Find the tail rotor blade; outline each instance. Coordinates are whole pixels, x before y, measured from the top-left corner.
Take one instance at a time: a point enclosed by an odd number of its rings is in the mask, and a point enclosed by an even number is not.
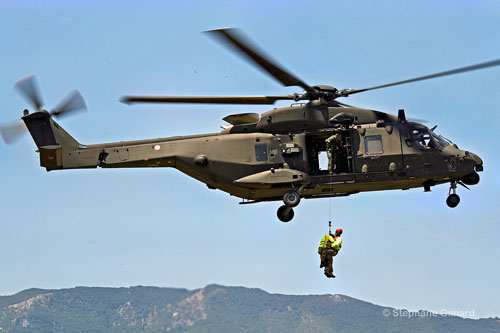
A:
[[[67,98],[60,103],[50,114],[59,117],[78,110],[85,111],[86,109],[86,105],[84,99],[78,91],[74,90],[69,94]]]
[[[15,85],[22,94],[31,102],[34,107],[38,110],[43,106],[43,102],[40,95],[37,83],[36,82],[35,76],[29,76],[17,82]]]
[[[0,134],[5,143],[10,145],[14,143],[25,133],[27,129],[24,123],[25,122],[20,121],[19,122],[11,125],[4,126],[0,126]]]

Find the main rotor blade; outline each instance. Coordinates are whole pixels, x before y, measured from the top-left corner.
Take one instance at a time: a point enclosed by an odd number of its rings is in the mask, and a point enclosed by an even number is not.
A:
[[[139,102],[150,103],[195,103],[218,104],[273,104],[279,100],[296,100],[296,95],[287,95],[285,96],[125,96],[121,98],[122,102],[127,104]]]
[[[51,115],[58,117],[62,116],[74,111],[81,110],[86,111],[86,104],[81,95],[78,91],[74,90],[51,112]]]
[[[410,123],[411,122],[423,124],[428,123],[429,121],[425,119],[415,118],[411,117],[407,119]]]
[[[29,76],[17,82],[15,85],[24,96],[27,97],[34,107],[38,110],[43,106],[43,103],[39,93],[38,84],[37,86],[35,76]]]
[[[424,80],[461,73],[471,71],[492,67],[500,65],[500,59],[496,60],[482,63],[470,66],[460,68],[446,71],[438,73],[415,78],[382,85],[361,89],[356,89],[344,90],[340,92],[341,96],[346,96],[357,93],[376,89],[398,85],[419,81]]]
[[[27,129],[24,122],[20,121],[16,123],[11,125],[4,126],[0,126],[0,134],[2,137],[5,143],[9,144],[13,144],[16,141],[24,134]]]
[[[269,57],[264,55],[262,51],[259,51],[257,47],[253,45],[248,39],[244,37],[240,30],[233,28],[229,28],[227,29],[220,29],[205,31],[209,34],[213,36],[229,48],[236,51],[251,60],[262,69],[284,85],[285,86],[299,86],[308,92],[313,93],[314,89],[295,76],[276,64],[275,62],[271,61]]]

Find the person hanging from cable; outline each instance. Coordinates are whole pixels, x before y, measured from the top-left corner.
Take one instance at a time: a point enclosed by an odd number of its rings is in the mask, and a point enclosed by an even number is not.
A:
[[[322,237],[318,250],[318,255],[319,253],[321,262],[320,264],[320,268],[324,268],[324,274],[329,278],[335,278],[335,275],[333,275],[333,257],[337,255],[341,248],[342,244],[342,236],[343,230],[339,228],[336,230],[335,234],[331,234],[331,220],[329,224],[330,229],[329,234]]]

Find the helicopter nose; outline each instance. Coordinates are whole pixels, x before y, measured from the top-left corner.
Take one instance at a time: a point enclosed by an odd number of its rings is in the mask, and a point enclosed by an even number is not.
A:
[[[476,172],[480,172],[483,171],[483,162],[481,158],[477,155],[473,153],[467,152],[466,151],[466,155],[473,161],[475,165],[474,166]]]
[[[466,168],[472,168],[474,171],[471,170],[472,172],[461,178],[461,181],[467,185],[474,185],[478,184],[480,180],[480,176],[477,172],[483,171],[483,162],[481,158],[476,154],[465,151],[464,153],[463,160],[468,167]]]

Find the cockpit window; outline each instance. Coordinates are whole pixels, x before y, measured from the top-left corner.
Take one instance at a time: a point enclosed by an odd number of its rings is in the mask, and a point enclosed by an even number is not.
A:
[[[433,136],[435,139],[438,146],[438,148],[442,150],[445,147],[450,144],[454,144],[452,142],[444,137],[433,132],[430,132],[434,135]]]
[[[414,128],[412,132],[412,139],[417,149],[428,149],[435,148],[435,145],[430,134],[427,129],[423,128]]]
[[[411,133],[412,139],[414,146],[418,149],[437,149],[441,150],[448,145],[453,143],[447,139],[440,135],[435,134],[434,132],[426,128],[414,128]]]

